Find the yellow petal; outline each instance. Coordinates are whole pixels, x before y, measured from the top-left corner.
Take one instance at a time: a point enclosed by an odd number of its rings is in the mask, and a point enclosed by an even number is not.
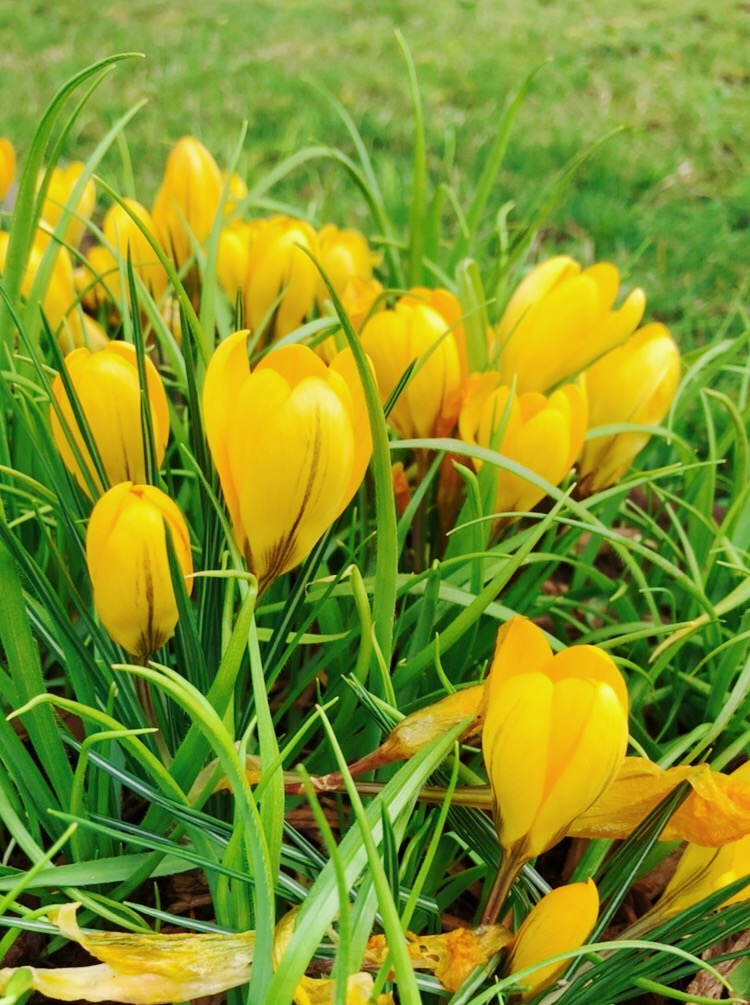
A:
[[[241,330],[230,335],[219,344],[211,358],[205,374],[202,398],[204,424],[207,438],[239,547],[244,551],[245,545],[245,536],[240,517],[239,490],[232,473],[229,457],[229,446],[230,436],[233,431],[232,415],[243,384],[250,374],[250,367],[247,355],[248,330]]]
[[[110,484],[126,481],[144,482],[146,477],[141,416],[141,396],[135,348],[124,342],[112,341],[94,354],[85,348],[76,349],[66,357],[65,366],[98,451]],[[68,429],[63,428],[54,409],[49,410],[53,437],[64,462],[82,488],[88,492],[86,480],[73,452],[68,436],[72,436],[96,484],[102,488],[78,426],[62,380],[58,375],[52,384],[52,392],[60,407]],[[163,459],[169,434],[169,416],[167,399],[160,376],[150,360],[146,359],[145,368],[154,439],[156,465]]]
[[[489,691],[488,702],[495,703],[494,692],[500,685],[516,675],[541,671],[551,659],[553,654],[544,632],[529,619],[521,617],[513,617],[497,633],[496,644],[489,679]]]
[[[554,687],[546,676],[538,672],[511,677],[508,682],[494,689],[491,676],[486,716],[482,739],[483,755],[493,794],[496,823],[501,845],[505,851],[523,845],[536,819],[546,789],[552,704]]]
[[[245,381],[233,416],[238,430],[265,429],[265,435],[250,437],[243,434],[230,437],[230,462],[235,484],[240,484],[240,513],[243,526],[252,529],[249,544],[251,566],[263,584],[298,564],[335,518],[350,479],[354,458],[354,440],[350,416],[338,395],[317,377],[307,377],[293,388],[278,373],[260,368]]]

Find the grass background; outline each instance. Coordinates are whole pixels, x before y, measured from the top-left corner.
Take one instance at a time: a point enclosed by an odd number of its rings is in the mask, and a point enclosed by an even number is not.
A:
[[[584,17],[574,5],[538,0],[390,0],[374,5],[348,0],[255,0],[184,0],[178,5],[135,0],[127,6],[80,0],[72,6],[0,0],[0,71],[5,82],[0,128],[24,155],[41,114],[56,88],[77,70],[114,51],[141,51],[148,59],[120,66],[80,116],[67,155],[85,157],[112,122],[144,95],[150,101],[126,131],[140,199],[150,205],[168,147],[187,131],[204,140],[220,161],[227,158],[246,118],[249,129],[241,166],[251,182],[282,157],[312,142],[348,146],[342,125],[310,84],[313,78],[345,103],[374,153],[385,190],[400,200],[409,170],[412,128],[406,77],[393,31],[400,27],[413,51],[425,103],[432,165],[436,169],[455,143],[455,165],[449,173],[464,204],[500,116],[504,97],[543,58],[554,60],[539,72],[520,114],[492,205],[515,200],[520,216],[543,184],[581,148],[621,125],[622,129],[583,168],[543,236],[545,251],[570,250],[584,259],[611,258],[650,294],[650,316],[666,320],[680,337],[709,342],[743,292],[750,253],[750,176],[746,143],[750,122],[746,90],[750,74],[750,4],[729,0],[589,1]],[[279,191],[319,218],[364,224],[359,198],[331,164],[301,170]]]

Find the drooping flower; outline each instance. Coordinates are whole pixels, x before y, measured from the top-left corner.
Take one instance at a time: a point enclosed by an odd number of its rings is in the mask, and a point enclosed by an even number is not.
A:
[[[96,353],[80,347],[66,357],[65,366],[110,485],[128,481],[143,482],[147,480],[141,414],[141,396],[136,351],[131,344],[114,340]],[[50,420],[53,437],[63,461],[85,493],[90,494],[89,481],[84,474],[71,443],[71,437],[99,494],[105,489],[87,447],[60,374],[52,383],[52,393],[62,414],[64,427],[54,407],[50,406]],[[169,415],[166,395],[158,371],[146,358],[147,395],[151,412],[156,465],[160,464],[164,456],[169,433]]]
[[[189,533],[182,514],[174,502],[158,488],[126,481],[116,485],[102,496],[93,508],[86,535],[86,559],[93,590],[94,606],[101,621],[111,638],[136,659],[142,660],[154,653],[173,635],[178,619],[178,610],[170,569],[165,527],[169,529],[174,555],[185,577],[185,585],[188,595],[192,589],[192,562]]]
[[[489,372],[472,378],[459,417],[459,435],[468,444],[493,448],[506,458],[524,466],[553,485],[558,485],[570,470],[583,444],[587,421],[586,395],[577,384],[567,384],[547,397],[539,392],[527,392],[514,395],[508,387],[500,385],[499,373]],[[527,512],[544,497],[544,489],[518,474],[500,469],[497,476],[495,506],[500,513]],[[480,468],[482,461],[474,459],[475,467]]]
[[[618,309],[614,307],[620,284],[618,269],[610,263],[599,263],[582,270],[579,264],[567,256],[555,256],[536,267],[521,283],[511,298],[497,329],[497,342],[502,383],[516,388],[518,392],[531,391],[545,392],[553,386],[578,374],[607,352],[619,345],[634,331],[641,319],[645,306],[643,290],[634,289]]]
[[[662,324],[649,324],[640,329],[621,346],[609,352],[586,371],[584,379],[589,401],[589,425],[593,428],[622,423],[651,426],[658,425],[667,413],[676,393],[680,376],[680,353],[667,329]],[[627,472],[636,456],[649,441],[649,434],[643,430],[598,436],[589,439],[584,448],[580,466],[581,479],[579,489],[583,494],[590,494],[615,483]]]
[[[351,499],[363,477],[371,451],[363,396],[351,363],[344,357],[327,367],[307,346],[289,345],[269,352],[251,373],[247,355],[248,331],[239,331],[222,341],[208,365],[203,392],[203,407],[207,437],[232,522],[236,542],[262,587],[301,562]]]

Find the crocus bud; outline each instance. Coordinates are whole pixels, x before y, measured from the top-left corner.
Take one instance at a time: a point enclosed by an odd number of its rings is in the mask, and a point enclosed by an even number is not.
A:
[[[511,298],[497,329],[497,341],[502,382],[510,387],[514,381],[518,391],[544,391],[582,371],[602,355],[623,342],[634,331],[641,319],[645,306],[645,295],[641,289],[633,290],[618,309],[613,309],[619,288],[619,272],[611,263],[598,263],[584,270],[572,258],[557,255],[536,267],[521,283]]]
[[[101,351],[93,353],[86,348],[78,348],[65,358],[65,367],[110,484],[135,480],[142,482],[146,480],[146,474],[141,417],[141,398],[136,351],[132,345],[118,341],[108,343]],[[49,408],[52,434],[63,461],[82,489],[90,495],[88,484],[71,445],[72,438],[99,494],[105,490],[88,451],[59,373],[52,383],[52,393],[59,406],[67,429],[63,427],[54,408]],[[166,396],[158,371],[147,358],[145,362],[148,395],[154,439],[155,461],[158,466],[164,457],[169,431],[169,416]]]
[[[64,167],[57,166],[53,169],[42,210],[42,217],[53,231],[63,212],[69,203],[74,189],[86,166],[78,160]],[[86,225],[92,214],[96,203],[96,189],[93,179],[88,178],[75,206],[71,208],[73,212],[61,239],[76,248],[80,245]]]
[[[273,341],[286,335],[300,326],[314,305],[319,274],[314,262],[302,248],[306,248],[317,258],[319,254],[318,238],[313,228],[303,221],[283,216],[278,216],[266,221],[258,229],[253,242],[245,291],[246,316],[254,332],[264,331],[264,341]]]
[[[364,405],[353,384],[352,393],[335,365],[328,368],[314,352],[301,344],[289,345],[269,352],[251,373],[247,355],[247,331],[237,332],[225,339],[216,350],[207,369],[203,392],[203,408],[207,437],[232,522],[235,540],[262,587],[301,562],[351,499],[364,472],[371,450],[360,413]],[[340,365],[346,373],[348,365],[345,360]]]
[[[156,241],[156,229],[155,224],[148,210],[134,199],[122,200],[127,208],[114,202],[105,215],[102,229],[106,240],[117,253],[124,264],[130,255],[134,273],[140,278],[155,300],[159,301],[163,297],[168,285],[168,277],[151,244],[126,209],[132,212]],[[116,275],[111,281],[111,285],[120,285]]]
[[[137,660],[145,659],[161,647],[173,635],[178,619],[178,611],[171,577],[165,527],[169,528],[175,558],[185,577],[185,587],[189,595],[192,586],[192,562],[189,533],[182,514],[174,502],[160,490],[148,485],[135,485],[128,480],[115,486],[103,495],[92,510],[86,537],[86,557],[97,614],[111,638]]]
[[[585,882],[572,884],[558,888],[545,895],[528,914],[508,947],[508,955],[504,968],[506,973],[515,974],[555,956],[578,948],[585,944],[597,920],[599,907],[598,890],[590,878]],[[520,979],[524,989],[523,1000],[527,1000],[554,983],[567,967],[569,960],[543,966]]]
[[[157,193],[152,211],[153,223],[162,246],[178,267],[183,266],[193,255],[193,242],[202,243],[210,235],[218,210],[222,189],[222,175],[214,159],[206,147],[193,137],[183,137],[173,147],[167,159],[162,185]]]
[[[493,795],[495,821],[501,845],[509,861],[519,865],[553,846],[563,835],[570,822],[590,807],[613,779],[623,761],[628,737],[628,697],[624,679],[609,655],[592,645],[573,646],[554,655],[541,629],[524,618],[513,618],[500,629],[487,686],[487,707],[482,739],[483,755]]]
[[[10,140],[0,137],[0,204],[5,199],[14,181],[16,169],[16,156],[14,148]]]
[[[678,348],[665,326],[655,323],[641,328],[621,346],[609,352],[585,372],[585,384],[589,401],[589,425],[593,428],[620,423],[631,423],[639,425],[658,425],[667,413],[676,393],[680,377],[680,356]],[[627,472],[636,456],[649,440],[648,432],[638,431],[592,437],[585,445],[580,466],[581,481],[579,491],[587,495],[614,484]]]
[[[416,362],[417,366],[389,414],[389,421],[404,438],[432,436],[448,409],[454,408],[461,383],[460,356],[454,336],[442,316],[425,304],[400,303],[394,310],[382,311],[372,316],[362,329],[362,344],[373,362],[383,403],[387,401],[409,366]]]
[[[504,457],[528,468],[553,485],[558,485],[570,470],[583,444],[588,413],[585,393],[577,384],[567,384],[547,397],[539,392],[527,392],[514,395],[507,386],[499,386],[500,374],[490,372],[472,378],[459,417],[459,432],[463,442],[487,448],[492,446]],[[498,469],[495,503],[498,513],[528,512],[544,497],[544,490],[516,473]],[[478,470],[482,462],[476,459],[472,462]]]
[[[364,281],[371,281],[373,266],[379,264],[380,256],[372,252],[364,235],[357,231],[348,229],[341,229],[332,224],[327,224],[319,233],[319,250],[321,266],[339,297],[342,296],[350,280],[357,279]],[[329,297],[328,290],[320,276],[317,288],[317,300],[321,309]]]

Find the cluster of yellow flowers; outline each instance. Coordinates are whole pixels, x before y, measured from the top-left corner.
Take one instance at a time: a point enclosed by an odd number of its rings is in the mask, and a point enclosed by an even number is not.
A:
[[[497,324],[486,329],[482,372],[471,370],[463,304],[447,289],[386,290],[376,275],[381,260],[362,234],[328,224],[320,230],[289,216],[245,220],[246,186],[237,175],[226,176],[200,142],[185,137],[173,148],[151,211],[131,198],[116,202],[105,212],[97,243],[84,245],[97,194],[81,163],[49,172],[42,213],[21,289],[25,299],[38,301],[67,356],[51,387],[50,425],[61,459],[93,506],[87,532],[86,555],[97,614],[112,639],[136,660],[145,661],[171,637],[179,620],[169,552],[183,574],[188,595],[194,578],[190,530],[176,502],[149,481],[149,468],[162,466],[170,434],[171,405],[156,365],[129,343],[110,340],[101,322],[131,309],[122,266],[129,258],[142,291],[170,318],[170,271],[176,271],[197,303],[206,248],[213,235],[218,281],[231,304],[241,295],[248,326],[221,340],[202,374],[202,420],[238,551],[262,589],[301,562],[352,500],[364,478],[374,448],[365,395],[354,355],[337,332],[311,346],[287,338],[316,315],[333,314],[318,262],[363,344],[395,436],[424,440],[458,435],[478,470],[491,450],[512,464],[498,469],[494,505],[499,517],[529,512],[577,466],[578,492],[587,495],[618,482],[668,411],[678,387],[681,358],[664,325],[642,323],[645,295],[635,288],[618,304],[620,273],[607,262],[584,268],[567,256],[552,257],[532,270],[513,293]],[[452,698],[435,720],[442,728],[471,718],[481,741],[503,861],[485,906],[484,921],[493,925],[522,866],[556,844],[589,814],[623,773],[628,736],[628,691],[621,673],[606,652],[579,645],[554,654],[541,629],[519,617],[501,629],[488,682]],[[598,893],[591,881],[553,890],[506,942],[506,971],[515,974],[584,943],[597,921]],[[689,845],[656,913],[663,918],[750,871],[750,825],[719,849]],[[407,720],[389,741],[398,756],[422,744],[430,731]],[[16,169],[13,148],[0,139],[0,202],[7,195]],[[529,995],[554,982],[562,967],[551,963],[525,979]],[[457,512],[457,485],[445,469],[441,498],[449,514]],[[34,291],[43,261],[52,261],[45,289]],[[0,273],[4,267],[10,235],[0,231]],[[739,787],[750,790],[747,764],[736,774]],[[249,359],[250,332],[259,361]]]
[[[496,328],[486,331],[486,372],[470,372],[462,303],[447,289],[412,288],[391,300],[373,273],[380,260],[361,233],[327,225],[319,233],[303,221],[280,216],[247,222],[241,214],[248,189],[237,175],[226,176],[202,144],[187,136],[173,147],[151,211],[131,198],[113,203],[103,217],[100,243],[81,246],[97,200],[93,181],[79,162],[49,172],[41,216],[21,291],[29,298],[45,255],[54,255],[47,287],[36,293],[52,330],[71,351],[53,385],[52,430],[65,463],[92,500],[125,482],[131,485],[97,501],[91,527],[107,526],[108,561],[98,561],[89,542],[89,558],[97,610],[113,638],[142,660],[172,635],[178,617],[161,525],[168,526],[190,592],[192,568],[188,529],[175,504],[147,481],[137,357],[132,345],[110,341],[96,318],[124,308],[128,298],[122,265],[129,256],[140,285],[164,311],[170,312],[168,261],[198,297],[203,248],[216,231],[218,279],[230,300],[241,294],[256,348],[290,334],[315,313],[330,310],[327,290],[313,259],[318,260],[369,354],[383,403],[413,368],[388,417],[393,429],[404,438],[457,435],[469,446],[493,449],[520,468],[498,470],[495,505],[499,515],[529,511],[578,463],[580,491],[591,492],[620,478],[672,402],[679,378],[679,353],[665,327],[654,323],[637,330],[646,298],[637,288],[615,309],[620,279],[614,266],[602,263],[586,269],[562,255],[548,260],[531,272],[513,294]],[[362,387],[350,352],[332,335],[311,350],[297,343],[273,350],[250,372],[245,330],[222,341],[204,376],[203,403],[205,426],[238,546],[262,587],[299,563],[351,500],[367,469],[372,446]],[[169,434],[169,408],[159,373],[148,358],[145,367],[154,463],[162,464]],[[459,481],[445,464],[439,502],[445,519],[456,514]],[[3,140],[0,195],[6,195],[16,166],[12,145]],[[0,231],[0,271],[7,251],[9,233]],[[609,427],[609,432],[583,443],[590,427]],[[139,526],[145,542],[141,553],[130,545]],[[246,437],[242,429],[265,429],[266,436]],[[279,467],[279,452],[299,462]],[[106,609],[116,606],[121,613],[117,625]],[[401,468],[402,497],[411,490]],[[637,426],[632,432],[616,429],[623,422]],[[76,410],[67,393],[71,387],[78,399]],[[87,434],[78,425],[76,414],[84,416]]]

